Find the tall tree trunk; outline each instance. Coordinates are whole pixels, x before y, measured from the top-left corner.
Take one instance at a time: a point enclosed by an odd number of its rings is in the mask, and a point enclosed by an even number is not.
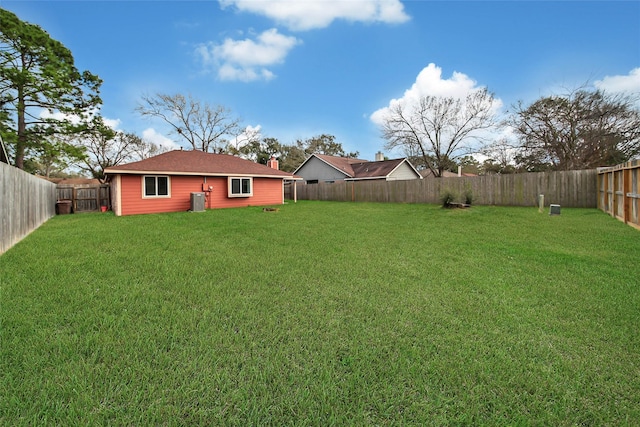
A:
[[[27,144],[25,113],[25,102],[22,88],[19,88],[18,93],[17,120],[18,118],[17,139],[14,165],[20,169],[24,169],[24,164],[25,148]]]

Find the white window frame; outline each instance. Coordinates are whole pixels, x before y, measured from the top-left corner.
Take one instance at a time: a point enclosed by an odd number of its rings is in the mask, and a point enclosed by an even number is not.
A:
[[[142,178],[142,198],[171,198],[171,180],[170,176],[166,175],[144,175]],[[167,195],[158,195],[158,178],[167,178]],[[155,178],[155,195],[147,195],[146,186],[146,182],[147,178]]]
[[[228,177],[228,198],[247,197],[253,197],[253,177]],[[233,180],[239,180],[240,186],[240,192],[233,192]],[[249,192],[242,192],[243,184],[242,186],[244,180],[247,180],[249,183]]]

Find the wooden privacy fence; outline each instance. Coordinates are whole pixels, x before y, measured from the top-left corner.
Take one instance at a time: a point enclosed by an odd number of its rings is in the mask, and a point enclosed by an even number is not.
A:
[[[0,255],[50,218],[55,215],[56,197],[56,186],[52,183],[34,176],[7,164],[0,162]]]
[[[613,167],[601,168],[597,169],[598,177],[598,208],[616,218],[640,230],[640,160],[634,160]]]
[[[545,204],[559,204],[565,207],[574,207],[595,208],[597,204],[597,170],[580,170],[500,175],[491,175],[471,177],[427,178],[420,180],[392,181],[338,181],[334,183],[304,184],[297,184],[297,198],[303,200],[323,200],[369,202],[422,203],[440,203],[440,196],[446,189],[461,195],[470,190],[473,197],[473,204],[484,205],[523,206],[538,206],[539,195],[544,195]],[[292,188],[288,188],[285,196],[291,196]]]
[[[110,189],[108,184],[58,184],[57,189],[57,200],[70,200],[72,203],[72,211],[80,213],[83,212],[96,212],[101,210],[101,206],[110,207]]]

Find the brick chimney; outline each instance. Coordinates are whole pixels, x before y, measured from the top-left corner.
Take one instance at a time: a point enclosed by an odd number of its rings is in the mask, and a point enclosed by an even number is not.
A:
[[[271,156],[269,160],[267,162],[267,166],[274,169],[279,170],[279,163],[277,159],[273,156]]]

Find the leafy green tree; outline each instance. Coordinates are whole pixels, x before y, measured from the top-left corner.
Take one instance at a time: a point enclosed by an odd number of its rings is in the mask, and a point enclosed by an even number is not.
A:
[[[67,168],[75,163],[81,161],[86,157],[83,149],[69,142],[65,141],[63,137],[50,136],[42,139],[36,145],[31,147],[29,151],[30,156],[25,159],[24,170],[30,173],[41,175],[47,177],[56,177],[64,175]]]
[[[88,119],[90,115],[101,103],[99,89],[102,82],[98,77],[87,71],[80,72],[75,66],[71,52],[59,42],[51,38],[48,33],[36,25],[21,21],[16,15],[4,9],[0,9],[0,101],[5,117],[0,122],[5,140],[13,146],[14,162],[18,168],[24,168],[25,153],[29,148],[37,146],[38,142],[46,135],[70,133],[78,131],[78,123],[73,123],[70,118],[74,117],[81,122]],[[52,113],[45,116],[41,115],[44,110]]]
[[[479,173],[483,175],[498,175],[511,174],[516,172],[515,166],[511,164],[505,164],[492,158],[490,158],[483,161],[483,162],[479,167]]]
[[[462,172],[465,173],[479,174],[481,165],[479,161],[473,156],[468,155],[463,157],[458,160],[458,166],[462,167]]]
[[[280,152],[279,163],[280,169],[287,172],[294,172],[306,159],[308,157],[303,149],[298,146],[299,145],[293,144],[295,145],[283,145]]]
[[[331,135],[323,134],[304,140],[298,140],[294,143],[290,145],[282,144],[275,138],[267,138],[251,140],[240,148],[237,153],[231,153],[245,157],[262,164],[266,164],[268,159],[273,155],[278,159],[280,169],[284,171],[291,172],[295,171],[311,154],[322,154],[346,157],[357,158],[358,152],[352,152],[348,153],[344,151],[342,144],[335,141],[335,137]]]
[[[268,160],[273,156],[279,159],[282,155],[282,146],[276,138],[266,137],[262,139],[253,139],[248,142],[235,151],[230,153],[249,159],[258,163],[266,165]]]
[[[297,140],[293,145],[282,145],[280,148],[280,168],[285,171],[290,172],[294,171],[309,157],[313,154],[321,154],[341,157],[358,158],[359,152],[345,152],[342,144],[336,141],[335,136],[327,134],[322,134],[317,136],[309,138],[305,140]]]
[[[358,158],[359,152],[345,152],[341,143],[336,142],[334,135],[322,134],[303,141],[299,140],[295,144],[306,153],[307,157],[313,154],[321,154],[340,157]]]
[[[228,144],[227,149],[228,153],[246,158],[261,164],[266,164],[270,157],[275,156],[279,162],[279,168],[284,171],[293,172],[312,154],[321,154],[344,157],[357,158],[359,152],[346,152],[340,143],[336,142],[335,136],[326,134],[319,135],[305,140],[298,140],[294,143],[290,145],[280,143],[278,139],[269,137],[261,138],[255,134],[245,131],[244,140],[240,141],[235,144]]]
[[[640,154],[640,112],[637,107],[636,99],[631,96],[618,94],[614,95],[598,90],[593,91],[580,89],[564,95],[555,95],[542,98],[526,107],[521,103],[516,107],[510,121],[521,141],[520,149],[517,155],[519,166],[529,171],[549,169],[562,170],[587,169],[601,166],[614,165],[628,160]]]
[[[515,155],[516,171],[521,172],[544,172],[556,170],[558,168],[551,161],[543,151],[539,150],[523,150]]]

